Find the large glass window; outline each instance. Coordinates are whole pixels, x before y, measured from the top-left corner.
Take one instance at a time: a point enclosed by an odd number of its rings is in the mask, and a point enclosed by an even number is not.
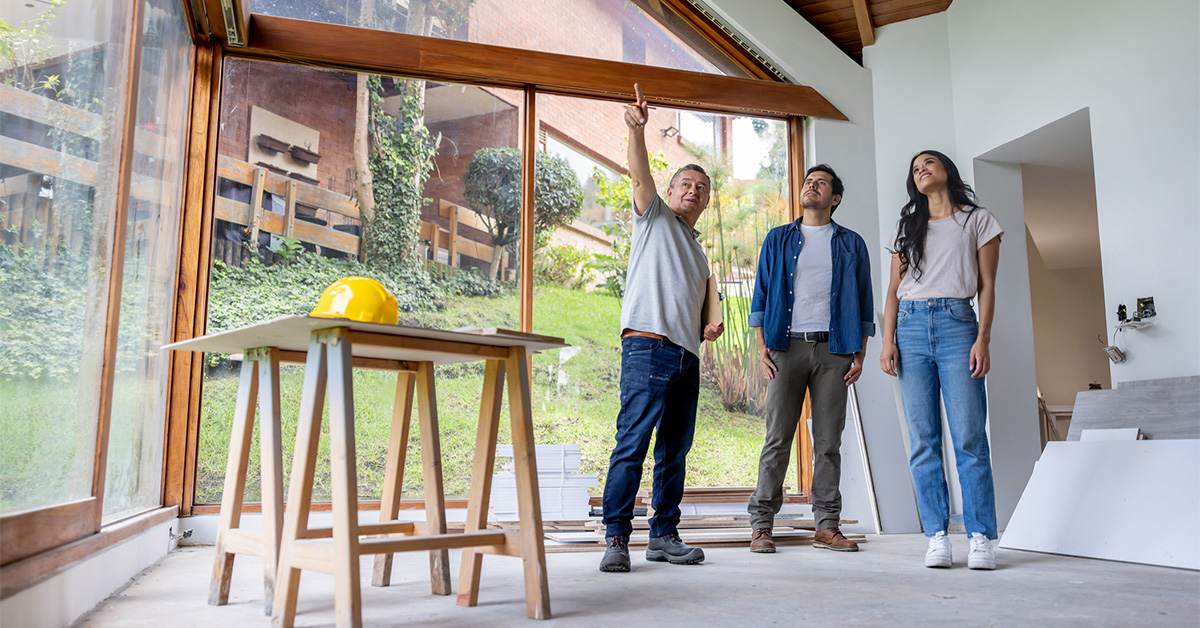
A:
[[[111,236],[117,201],[118,163],[127,81],[128,3],[116,1],[16,2],[0,2],[7,28],[0,36],[0,300],[0,476],[0,511],[46,506],[91,496],[92,490],[112,248]]]
[[[147,0],[143,9],[142,55],[135,123],[132,190],[127,217],[119,332],[107,462],[104,512],[107,519],[160,505],[164,425],[169,359],[158,347],[170,341],[174,310],[179,230],[179,216],[190,82],[190,37],[177,0]]]
[[[742,77],[749,75],[686,21],[660,2],[643,0],[423,0],[392,2],[347,0],[251,0],[252,12],[313,21],[366,27],[398,32],[591,58]]]
[[[573,346],[534,357],[534,392],[541,405],[536,415],[539,444],[578,444],[583,454],[580,472],[599,476],[594,496],[602,491],[620,403],[620,315],[630,243],[630,186],[625,172],[627,132],[620,103],[542,95],[536,100],[542,130],[553,129],[544,148],[574,172],[587,192],[578,215],[566,215],[556,201],[570,185],[562,185],[534,200],[541,231],[536,239],[533,332],[564,337]],[[748,326],[749,305],[760,244],[769,229],[789,220],[785,122],[774,120],[728,116],[655,108],[646,127],[646,138],[658,190],[664,196],[671,174],[687,163],[699,163],[710,175],[713,187],[710,204],[696,226],[713,271],[721,281],[726,332],[718,342],[702,344],[702,381],[695,443],[689,458],[688,486],[753,486],[764,432],[765,383],[759,370],[753,330]],[[652,458],[648,456],[643,487],[650,487]],[[694,123],[702,131],[687,133]]]
[[[211,333],[284,315],[309,313],[325,287],[342,276],[359,275],[379,279],[398,297],[401,324],[451,329],[469,326],[519,328],[518,296],[521,180],[520,132],[523,92],[403,79],[231,58],[225,62],[221,102],[216,212],[207,329]],[[436,368],[445,493],[454,496],[467,494],[483,376],[482,362]],[[208,355],[204,382],[195,503],[220,502],[240,364],[226,356]],[[360,497],[378,499],[383,481],[396,375],[360,369],[354,376]],[[289,467],[304,368],[296,365],[281,372],[285,467]],[[422,496],[419,431],[414,418],[405,477],[405,497]],[[258,446],[252,450],[247,500],[258,500]],[[328,465],[318,470],[315,499],[330,497]]]

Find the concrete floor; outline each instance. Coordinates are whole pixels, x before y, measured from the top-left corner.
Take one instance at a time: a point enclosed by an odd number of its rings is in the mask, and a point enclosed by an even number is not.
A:
[[[807,546],[782,547],[775,555],[752,554],[746,549],[709,549],[704,565],[682,566],[648,562],[636,551],[632,574],[605,574],[596,570],[601,553],[550,554],[547,559],[554,626],[620,627],[647,626],[937,626],[1200,626],[1200,572],[1004,550],[997,550],[998,569],[988,573],[965,568],[967,540],[954,534],[955,564],[950,570],[927,569],[922,565],[926,541],[921,535],[870,536],[859,553],[836,553]],[[213,627],[270,626],[269,618],[262,614],[261,561],[253,557],[237,558],[229,607],[209,607],[206,602],[213,553],[211,545],[178,549],[75,624],[90,627]],[[430,595],[426,553],[397,554],[393,586],[384,589],[363,584],[364,626],[537,626],[525,617],[520,561],[508,557],[485,557],[479,607],[459,608],[453,598]],[[296,626],[331,626],[333,621],[332,576],[304,572]],[[457,585],[458,551],[450,552]],[[370,563],[364,558],[363,577],[369,579]]]

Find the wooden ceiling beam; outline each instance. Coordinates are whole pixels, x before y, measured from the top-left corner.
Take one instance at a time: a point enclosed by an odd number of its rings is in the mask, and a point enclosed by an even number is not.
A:
[[[633,83],[641,83],[650,104],[727,113],[775,117],[806,116],[843,120],[848,118],[811,87],[710,74],[443,39],[255,14],[250,19],[250,44],[244,55],[320,64],[333,67],[393,74],[412,78],[442,80],[516,88],[535,87],[539,92],[615,100],[633,100]]]
[[[875,44],[874,28],[869,8],[866,0],[853,0],[853,4],[861,42],[863,47],[869,46]]]

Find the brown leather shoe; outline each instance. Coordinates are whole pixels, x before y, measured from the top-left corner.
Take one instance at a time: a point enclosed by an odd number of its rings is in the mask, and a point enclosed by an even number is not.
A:
[[[854,552],[859,550],[857,543],[851,541],[844,536],[838,528],[826,528],[815,533],[813,547],[845,552]]]
[[[757,553],[776,553],[776,547],[772,537],[772,529],[766,527],[762,528],[754,528],[750,548],[751,551]]]

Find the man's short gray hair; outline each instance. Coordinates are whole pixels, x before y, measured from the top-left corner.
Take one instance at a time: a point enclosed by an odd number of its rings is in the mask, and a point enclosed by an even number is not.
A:
[[[673,188],[679,175],[686,171],[694,171],[704,176],[711,184],[711,180],[703,168],[696,164],[687,164],[676,171],[672,176],[670,180],[669,187]]]

